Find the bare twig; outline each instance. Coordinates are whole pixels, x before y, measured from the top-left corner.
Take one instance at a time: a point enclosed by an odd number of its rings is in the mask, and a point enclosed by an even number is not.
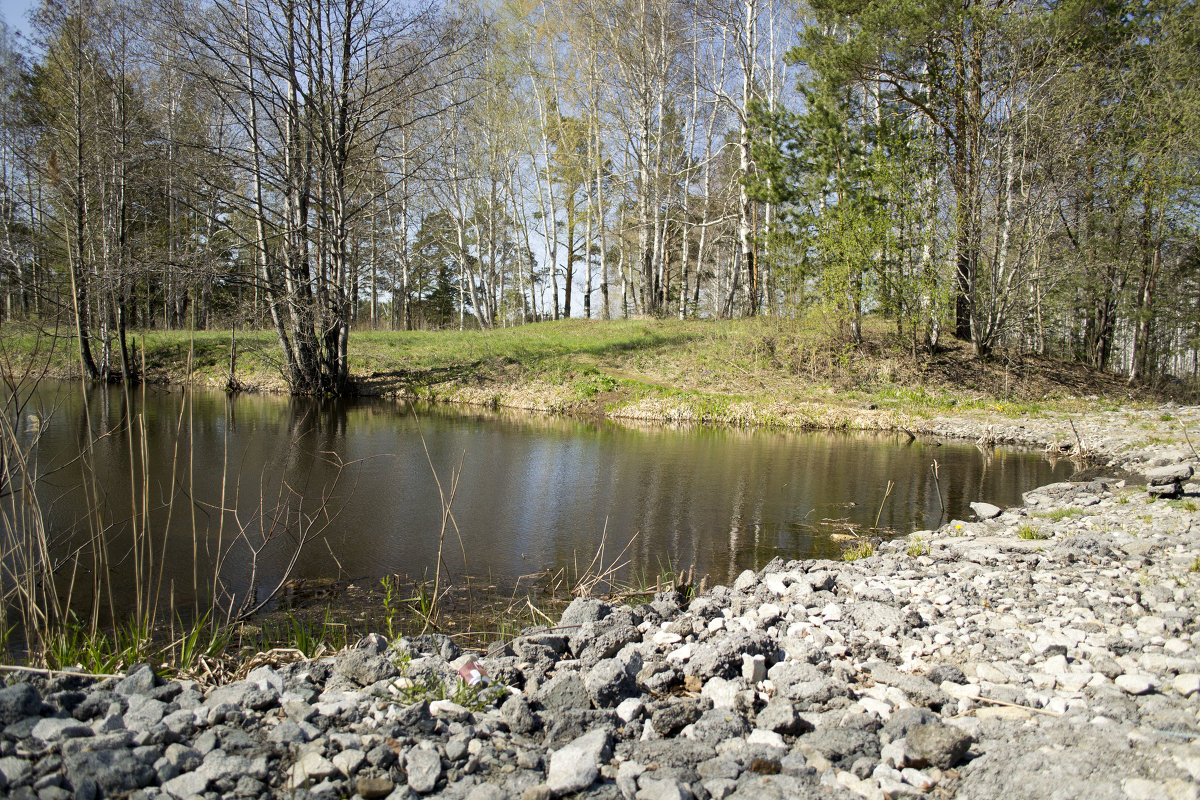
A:
[[[983,703],[988,703],[1000,706],[1014,708],[1053,717],[1062,717],[1062,713],[1020,704],[984,697],[978,697],[973,699]],[[957,715],[952,718],[959,718],[973,713],[978,709],[972,709]]]
[[[886,489],[885,494],[878,511],[874,522],[873,529],[878,529],[879,522],[884,506],[894,487],[894,481],[889,480]]]
[[[940,519],[945,517],[945,506],[940,487],[939,472],[939,465],[936,459],[932,463],[931,468],[933,472],[935,485],[935,489],[937,493],[941,510],[941,515]]]
[[[1081,438],[1076,429],[1072,419],[1068,421],[1076,440],[1076,449],[1077,457],[1085,459],[1088,454],[1087,449],[1083,443]]]
[[[1182,431],[1187,442],[1193,454],[1196,458],[1200,459],[1200,453],[1198,453],[1189,436],[1186,426],[1181,423]]]
[[[0,665],[0,672],[25,672],[48,676],[57,676],[61,675],[77,677],[83,677],[100,679],[111,678],[122,678],[127,677],[123,675],[99,673],[92,673],[84,671],[72,670],[56,670],[24,666],[12,665]]]

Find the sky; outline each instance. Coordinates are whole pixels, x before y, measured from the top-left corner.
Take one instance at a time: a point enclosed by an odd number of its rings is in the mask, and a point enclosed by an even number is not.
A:
[[[36,4],[38,0],[0,0],[0,16],[11,30],[18,31],[24,35],[28,36],[27,14]]]

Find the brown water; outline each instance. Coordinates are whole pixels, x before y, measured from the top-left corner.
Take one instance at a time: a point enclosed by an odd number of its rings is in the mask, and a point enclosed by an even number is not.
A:
[[[290,577],[375,579],[386,574],[433,575],[441,546],[443,567],[458,577],[468,573],[508,591],[523,577],[545,570],[584,567],[604,542],[604,564],[623,563],[622,575],[655,575],[663,566],[692,567],[719,583],[775,558],[838,557],[841,545],[830,535],[875,524],[904,533],[968,514],[971,500],[1013,505],[1025,490],[1069,476],[1071,467],[1024,452],[885,436],[646,426],[506,413],[412,408],[379,400],[312,401],[265,395],[236,396],[196,391],[93,389],[84,397],[77,386],[45,385],[22,414],[22,436],[36,443],[40,503],[60,561],[60,586],[76,564],[76,587],[87,587],[92,561],[87,544],[99,530],[111,544],[109,570],[119,591],[129,592],[137,570],[131,529],[144,530],[142,560],[154,564],[165,554],[161,585],[180,607],[207,595],[214,578],[237,598],[276,585],[300,547]],[[939,463],[941,501],[930,467]],[[133,605],[128,595],[115,605]]]

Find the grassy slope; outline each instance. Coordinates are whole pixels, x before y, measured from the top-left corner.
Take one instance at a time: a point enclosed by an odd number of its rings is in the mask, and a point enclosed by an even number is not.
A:
[[[552,411],[652,419],[821,427],[891,428],[903,425],[907,418],[975,409],[1004,414],[1035,413],[1042,410],[1080,410],[1101,405],[1153,399],[1143,392],[1133,394],[1120,378],[1078,365],[1032,356],[978,362],[961,343],[951,342],[935,356],[916,354],[881,320],[868,325],[865,343],[856,348],[814,327],[775,320],[689,321],[643,319],[611,322],[568,320],[492,331],[356,332],[351,336],[352,374],[361,393]],[[227,332],[148,333],[144,337],[147,374],[155,381],[183,383],[190,358],[194,382],[220,387],[226,383],[231,335]],[[70,339],[43,339],[9,329],[2,338],[5,371],[12,374],[19,365],[46,364],[50,375],[62,377],[76,371]],[[270,332],[238,333],[238,381],[251,389],[284,390],[274,338]]]

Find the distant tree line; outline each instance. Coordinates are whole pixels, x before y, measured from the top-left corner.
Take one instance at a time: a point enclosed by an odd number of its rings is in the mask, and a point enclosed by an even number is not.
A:
[[[1195,2],[955,0],[688,0],[526,0],[438,5],[379,0],[46,0],[32,18],[33,42],[0,35],[0,282],[6,319],[70,320],[84,374],[96,379],[137,379],[129,331],[141,328],[263,327],[275,330],[288,382],[299,393],[337,393],[347,388],[349,331],[362,328],[495,327],[570,316],[821,316],[851,341],[861,339],[863,315],[886,315],[916,353],[954,334],[983,356],[1000,349],[1056,354],[1145,379],[1200,370],[1199,142],[1200,20]]]

